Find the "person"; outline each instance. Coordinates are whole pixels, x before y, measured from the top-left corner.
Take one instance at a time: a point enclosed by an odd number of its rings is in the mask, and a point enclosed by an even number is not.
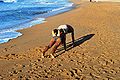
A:
[[[65,39],[65,43],[64,46],[66,49],[66,34],[71,33],[73,45],[74,48],[74,30],[72,26],[67,24],[63,25],[61,25],[58,27],[58,31],[59,30],[63,33],[64,33],[65,38],[64,36]]]
[[[72,33],[72,42],[73,42],[73,46],[74,46],[74,29],[72,28],[73,27],[67,24],[66,25],[61,25],[57,29],[55,29],[52,31],[52,35],[53,36],[49,43],[48,46],[45,46],[44,50],[43,50],[43,57],[45,54],[46,51],[48,51],[48,49],[50,49],[53,46],[53,49],[52,49],[51,54],[50,54],[52,58],[54,58],[54,53],[55,53],[55,51],[57,50],[58,47],[59,47],[61,44],[64,45],[64,48],[66,52],[66,35],[67,33]],[[54,46],[53,46],[54,45]]]

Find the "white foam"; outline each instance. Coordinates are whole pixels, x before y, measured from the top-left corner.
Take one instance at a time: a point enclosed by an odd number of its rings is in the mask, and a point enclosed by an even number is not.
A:
[[[73,5],[73,3],[72,3],[68,5],[66,5],[60,8],[54,9],[51,11],[56,11],[60,10],[70,7],[74,6]]]
[[[0,34],[0,43],[4,43],[9,41],[10,39],[17,38],[17,37],[23,35],[19,32],[11,31],[12,32],[8,32]],[[6,36],[6,34],[7,34],[7,35]],[[13,35],[10,35],[11,34]]]
[[[32,20],[25,24],[22,24],[13,29],[11,29],[5,30],[0,32],[0,43],[3,43],[7,42],[11,39],[16,38],[22,35],[20,32],[16,32],[16,30],[18,30],[30,27],[34,25],[39,24],[45,22],[45,19],[43,18],[34,18],[36,19]]]
[[[3,0],[3,2],[17,2],[17,0]]]

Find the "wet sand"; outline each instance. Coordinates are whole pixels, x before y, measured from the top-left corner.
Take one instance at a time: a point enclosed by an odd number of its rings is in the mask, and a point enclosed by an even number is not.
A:
[[[120,80],[120,3],[114,2],[102,2],[92,3],[85,1],[74,0],[72,1],[76,4],[76,8],[68,12],[63,13],[55,16],[50,17],[46,19],[47,22],[40,24],[36,25],[33,27],[18,31],[24,34],[22,36],[15,39],[9,41],[8,43],[0,44],[0,80]],[[44,58],[41,58],[42,51],[44,46],[48,44],[51,38],[51,30],[57,27],[62,24],[69,24],[73,26],[75,30],[75,46],[73,49],[71,46],[71,37],[69,33],[67,36],[67,51],[64,51],[62,46],[59,47],[55,54],[56,58],[53,59],[48,57]],[[51,48],[47,53],[46,55],[49,55],[51,51]]]

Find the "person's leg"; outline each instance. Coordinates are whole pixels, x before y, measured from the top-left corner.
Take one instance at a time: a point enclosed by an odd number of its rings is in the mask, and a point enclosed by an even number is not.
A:
[[[44,50],[43,51],[43,56],[44,56],[46,51],[54,45],[55,41],[55,39],[53,37],[50,41],[48,46],[45,46]]]
[[[66,33],[63,38],[63,41],[64,49],[66,52]]]
[[[55,52],[61,43],[61,39],[59,38],[58,38],[55,43],[53,48],[51,52],[52,54],[52,58],[54,58],[54,56],[53,56]]]
[[[68,33],[71,33],[73,46],[74,48],[74,39],[75,41],[74,36],[74,30],[72,26],[71,25],[67,25],[68,29]]]
[[[72,36],[73,48],[75,45],[74,40],[75,42],[74,35],[74,30],[71,34]]]

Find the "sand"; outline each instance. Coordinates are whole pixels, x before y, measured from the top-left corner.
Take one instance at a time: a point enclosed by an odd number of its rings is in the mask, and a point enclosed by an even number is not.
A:
[[[2,44],[0,44],[0,80],[120,80],[120,3],[114,2],[93,2],[91,3],[87,1],[74,0],[72,1],[76,4],[76,8],[68,12],[63,13],[58,15],[47,18],[45,23],[40,24],[36,25],[33,27],[21,30],[18,31],[23,34],[22,36],[15,39],[13,39],[6,43]],[[41,58],[41,54],[42,54],[41,50],[43,50],[44,46],[48,44],[51,38],[51,30],[57,27],[62,24],[69,24],[73,26],[75,30],[75,46],[73,49],[71,46],[71,37],[68,33],[67,38],[67,50],[69,51],[64,51],[62,46],[59,47],[55,54],[56,56],[57,57],[53,59],[48,57],[44,58]],[[46,55],[49,55],[51,51],[51,48],[47,53]]]

